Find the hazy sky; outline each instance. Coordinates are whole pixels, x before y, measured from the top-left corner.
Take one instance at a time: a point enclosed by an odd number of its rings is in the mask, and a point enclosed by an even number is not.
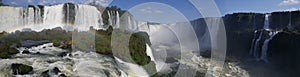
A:
[[[33,5],[39,5],[37,4],[43,5],[47,5],[64,3],[68,2],[77,3],[83,4],[91,2],[96,1],[102,4],[110,3],[109,6],[111,6],[115,5],[122,8],[123,9],[128,10],[140,4],[146,3],[149,2],[154,2],[161,3],[164,5],[171,6],[169,7],[174,8],[184,15],[187,19],[191,20],[202,17],[201,16],[201,15],[196,9],[189,1],[190,0],[115,0],[111,1],[105,0],[3,0],[3,3],[6,4],[14,6],[26,6],[30,4]],[[256,12],[263,13],[276,11],[291,10],[296,10],[300,8],[300,4],[299,0],[214,0],[216,3],[222,15],[223,15],[234,12]],[[172,16],[169,14],[175,10],[162,9],[160,5],[160,7],[156,6],[151,6],[153,7],[144,7],[144,9],[140,8],[142,13],[143,12],[144,12],[148,14],[158,14],[168,16]]]

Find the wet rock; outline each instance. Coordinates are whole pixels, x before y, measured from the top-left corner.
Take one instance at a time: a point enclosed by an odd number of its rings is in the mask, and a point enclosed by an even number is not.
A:
[[[50,77],[49,72],[49,70],[42,72],[41,76],[39,77]]]
[[[206,58],[210,58],[211,56],[211,51],[207,51],[209,50],[205,51],[201,51],[200,54],[202,57]]]
[[[21,41],[22,47],[30,48],[33,47],[41,45],[48,43],[49,43],[51,42],[46,40],[40,41],[26,40],[25,41]]]
[[[29,54],[30,53],[29,50],[25,50],[21,53],[25,54]]]
[[[68,77],[60,71],[59,68],[55,67],[53,69],[47,70],[42,73],[41,73],[40,77],[58,77],[56,76],[61,77]]]
[[[61,72],[56,66],[53,70],[53,73],[57,74]]]
[[[14,64],[11,65],[11,68],[14,75],[21,75],[28,74],[34,69],[32,67],[27,65],[14,63]]]
[[[64,74],[60,74],[59,77],[68,77]]]
[[[63,57],[68,55],[68,52],[63,52],[61,53],[60,53],[56,56]]]

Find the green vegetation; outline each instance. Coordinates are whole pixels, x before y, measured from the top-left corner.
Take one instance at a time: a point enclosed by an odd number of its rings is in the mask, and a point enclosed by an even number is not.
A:
[[[28,74],[34,69],[32,67],[27,65],[14,63],[14,64],[11,65],[12,71],[13,69],[13,74],[17,75],[18,74],[22,75],[27,74]]]
[[[117,40],[114,40],[114,43],[119,43],[117,44],[112,44],[118,46],[114,46],[118,49],[114,49],[119,53],[115,54],[113,54],[119,57],[128,62],[136,63],[140,65],[145,65],[149,63],[150,62],[150,58],[147,56],[146,51],[146,43],[149,42],[149,37],[147,33],[142,32],[132,33],[131,35],[131,32],[118,29],[114,29],[114,31],[111,26],[105,31],[103,30],[97,30],[96,33],[95,40],[96,48],[96,52],[102,54],[106,54],[113,55],[111,45],[112,33],[113,30],[115,34],[116,32],[115,36],[117,36]],[[124,45],[128,44],[129,41],[129,51],[122,45]],[[124,56],[124,54],[129,54],[132,56]],[[132,59],[134,60],[132,62],[131,58]],[[125,38],[129,38],[128,40]],[[130,57],[131,59],[129,59]]]
[[[9,58],[11,54],[12,55],[16,54],[19,52],[14,48],[16,47],[20,47],[22,46],[20,42],[20,41],[25,40],[40,41],[47,40],[52,42],[55,47],[58,47],[71,50],[72,46],[72,44],[75,45],[80,48],[81,47],[85,48],[87,47],[91,47],[87,44],[84,43],[91,41],[84,38],[86,37],[78,36],[79,38],[76,36],[72,36],[73,33],[76,33],[76,35],[86,34],[87,32],[83,31],[79,32],[75,31],[74,32],[70,31],[66,31],[60,28],[53,28],[55,29],[50,29],[44,30],[40,32],[31,31],[23,32],[17,31],[8,35],[6,32],[0,33],[0,38],[2,42],[1,41],[0,50],[0,58]],[[97,53],[102,54],[109,55],[113,55],[111,45],[111,41],[112,31],[117,32],[117,34],[121,37],[119,40],[121,41],[125,41],[127,40],[121,39],[123,38],[130,36],[127,43],[127,45],[129,41],[129,53],[127,53],[131,55],[131,57],[128,57],[134,60],[133,61],[129,61],[129,59],[123,59],[126,61],[139,64],[140,65],[145,65],[149,63],[151,59],[147,56],[146,51],[146,43],[150,44],[149,37],[147,33],[143,32],[131,33],[132,32],[116,29],[112,29],[114,28],[110,27],[106,30],[97,30],[91,29],[91,31],[95,31],[95,48]],[[126,53],[126,50],[122,48],[119,48],[117,52],[121,54]],[[72,38],[76,37],[76,42],[72,42]],[[28,53],[27,50],[26,53]],[[80,44],[75,44],[78,43]]]

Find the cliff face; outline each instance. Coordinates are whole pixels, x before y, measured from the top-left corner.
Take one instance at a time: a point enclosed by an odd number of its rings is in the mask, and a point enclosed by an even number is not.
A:
[[[281,67],[283,67],[279,69],[286,69],[299,68],[300,61],[296,60],[300,54],[298,51],[300,50],[298,46],[300,45],[299,36],[300,38],[299,30],[300,32],[300,11],[294,11],[290,12],[276,12],[264,14],[258,13],[236,13],[225,15],[223,19],[226,31],[227,41],[227,56],[234,57],[244,60],[248,58],[253,58],[258,61],[263,61],[272,63]],[[195,29],[197,33],[196,33],[200,38],[204,37],[205,33],[207,29],[207,25],[204,20],[205,18],[195,20],[191,22]],[[291,74],[299,73],[300,72],[294,71]]]
[[[264,23],[264,14],[250,13],[234,13],[236,14],[227,15],[223,17],[224,22],[226,30],[227,38],[227,55],[229,56],[236,55],[240,55],[240,57],[244,57],[249,54],[248,53],[248,52],[251,46],[252,38],[253,40],[255,33],[254,35],[255,30],[258,30],[263,29]],[[244,52],[241,52],[242,51]]]

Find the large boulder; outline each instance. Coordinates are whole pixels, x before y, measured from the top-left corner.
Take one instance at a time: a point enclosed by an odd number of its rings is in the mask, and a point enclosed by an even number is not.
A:
[[[11,68],[14,75],[21,75],[28,74],[33,71],[33,67],[32,67],[28,65],[15,63],[13,64],[11,64]]]

